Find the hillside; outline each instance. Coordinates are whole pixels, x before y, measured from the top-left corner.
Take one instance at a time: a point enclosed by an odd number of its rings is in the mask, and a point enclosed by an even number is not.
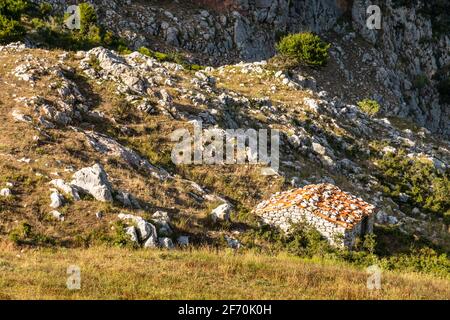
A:
[[[374,299],[448,298],[450,235],[448,104],[439,88],[438,70],[448,63],[448,37],[438,33],[426,49],[410,36],[402,67],[385,59],[398,49],[384,29],[380,44],[356,27],[355,13],[363,1],[337,1],[339,6],[322,7],[330,18],[329,25],[306,16],[299,25],[292,22],[305,2],[294,1],[281,22],[275,13],[284,11],[282,1],[274,1],[267,14],[262,7],[251,16],[254,1],[191,1],[180,4],[164,1],[94,1],[95,6],[83,6],[84,31],[72,31],[62,26],[62,2],[52,0],[53,6],[29,4],[19,15],[0,11],[22,26],[17,35],[3,38],[0,48],[0,244],[4,249],[0,256],[2,298],[36,298],[30,293],[37,291],[40,298],[275,298],[292,280],[303,290],[286,292],[286,298]],[[357,239],[354,250],[334,247],[315,230],[300,224],[289,234],[265,224],[255,213],[256,206],[276,193],[317,184],[332,184],[376,208],[374,235]],[[181,137],[193,135],[199,123],[204,134],[216,133],[220,138],[229,130],[239,130],[245,142],[245,130],[254,129],[280,132],[279,168],[268,170],[263,163],[219,163],[178,164],[173,161]],[[299,32],[307,24],[330,46],[327,64],[311,67],[276,53],[274,25],[285,34]],[[41,276],[42,269],[58,274],[68,260],[74,261],[89,275],[85,292],[64,292],[60,283]],[[382,293],[365,292],[365,267],[379,264],[387,275]],[[430,51],[436,59],[421,70],[429,80],[419,87],[411,85],[418,73],[405,67],[415,57],[420,60]],[[160,274],[160,291],[150,296],[151,286],[139,285],[139,275],[168,269],[167,274]],[[188,274],[202,282],[196,266],[209,270],[204,290],[193,294]],[[434,31],[432,22],[423,14],[412,28],[420,34]],[[110,264],[112,278],[96,277],[90,272],[112,260],[121,262]],[[388,2],[389,19],[395,20],[405,7]],[[111,285],[99,294],[92,290],[108,280]],[[200,148],[205,154],[215,142],[213,138]],[[149,260],[158,262],[139,271],[142,261]],[[186,290],[176,294],[168,292],[173,285]],[[287,265],[281,276],[273,271],[281,265]],[[228,49],[226,31],[234,29]],[[23,286],[34,274],[37,280],[30,286]],[[131,278],[119,278],[124,267]],[[318,7],[306,7],[314,17]],[[250,147],[243,151],[250,160],[252,151]],[[254,287],[243,288],[247,277]],[[194,43],[192,37],[201,34],[203,38]],[[335,291],[323,290],[330,282]],[[249,37],[238,36],[241,27]],[[219,285],[213,279],[228,279]],[[202,29],[207,28],[211,34],[208,38]],[[183,268],[175,269],[173,260]],[[260,274],[267,270],[268,280]],[[174,140],[174,133],[184,132]],[[344,269],[342,277],[335,272]],[[52,288],[47,294],[41,288]]]

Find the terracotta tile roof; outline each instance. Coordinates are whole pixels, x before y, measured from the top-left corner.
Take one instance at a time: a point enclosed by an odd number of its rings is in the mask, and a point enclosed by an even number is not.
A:
[[[350,229],[366,216],[370,216],[374,213],[375,207],[361,199],[341,190],[337,187],[331,184],[320,184],[316,185],[308,185],[303,188],[275,194],[270,199],[259,204],[254,211],[257,215],[261,216],[265,213],[283,210],[289,207],[297,207],[303,210],[314,214],[326,220],[344,227]]]

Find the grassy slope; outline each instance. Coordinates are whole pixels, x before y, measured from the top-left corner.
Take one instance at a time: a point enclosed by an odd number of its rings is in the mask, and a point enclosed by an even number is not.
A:
[[[417,274],[384,273],[382,277],[382,291],[371,291],[366,288],[367,275],[364,270],[344,265],[333,265],[325,261],[310,261],[285,255],[274,257],[263,256],[252,253],[234,254],[229,251],[214,252],[203,249],[190,251],[130,250],[117,248],[97,247],[89,249],[41,250],[20,251],[4,245],[0,251],[0,299],[198,299],[450,299],[450,281]],[[81,291],[70,291],[64,286],[67,279],[66,270],[69,265],[78,265],[81,269],[82,287]]]

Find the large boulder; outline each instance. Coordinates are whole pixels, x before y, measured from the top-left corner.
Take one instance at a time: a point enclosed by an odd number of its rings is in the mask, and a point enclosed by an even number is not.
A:
[[[109,183],[107,175],[103,168],[100,164],[96,164],[91,167],[87,167],[82,169],[78,171],[73,175],[73,179],[71,184],[76,187],[83,192],[87,193],[93,196],[96,200],[104,202],[111,202],[113,201],[111,184]]]

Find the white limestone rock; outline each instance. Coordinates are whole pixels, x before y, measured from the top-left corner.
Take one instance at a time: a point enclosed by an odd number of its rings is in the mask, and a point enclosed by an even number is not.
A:
[[[4,197],[8,197],[12,196],[12,191],[8,188],[4,188],[0,190],[0,196]]]
[[[139,241],[144,242],[150,238],[152,237],[155,239],[157,238],[157,234],[156,227],[152,224],[148,222],[141,217],[129,214],[126,214],[122,213],[117,216],[121,220],[127,221],[126,220],[130,221],[136,226],[136,230],[138,238]]]
[[[50,212],[52,213],[51,214],[53,218],[59,221],[64,221],[65,219],[64,214],[59,212],[60,211],[54,210]]]
[[[179,236],[177,239],[177,244],[182,247],[189,246],[189,236]]]
[[[172,230],[169,223],[170,219],[170,218],[167,212],[163,211],[157,211],[152,215],[152,219],[158,226],[160,235],[168,236],[172,234]]]
[[[148,238],[143,245],[144,248],[156,248],[158,245],[158,239],[152,236]]]
[[[64,199],[62,196],[58,191],[55,190],[51,193],[50,198],[51,201],[50,206],[51,208],[56,209],[64,205]]]
[[[162,248],[169,249],[173,249],[174,247],[174,245],[171,239],[167,237],[162,237],[164,238],[159,238],[159,244]]]
[[[55,179],[51,181],[50,180],[50,184],[56,188],[60,190],[71,197],[72,197],[74,201],[79,201],[80,199],[80,197],[77,189],[72,185],[68,184],[62,179]]]
[[[211,215],[213,222],[222,221],[229,221],[230,219],[230,215],[232,208],[231,204],[227,203],[225,203],[216,208],[211,212]]]
[[[84,192],[89,194],[93,196],[96,200],[104,202],[111,202],[113,201],[111,184],[109,183],[107,175],[103,168],[100,164],[96,164],[91,167],[87,167],[82,169],[78,171],[73,175],[73,179],[71,183],[73,185]]]
[[[130,226],[125,229],[126,234],[129,235],[131,241],[136,242],[134,243],[139,243],[139,241],[136,228],[134,226]]]
[[[225,237],[224,237],[227,242],[228,246],[233,249],[239,249],[241,247],[241,243],[236,239],[229,236],[225,235]]]

